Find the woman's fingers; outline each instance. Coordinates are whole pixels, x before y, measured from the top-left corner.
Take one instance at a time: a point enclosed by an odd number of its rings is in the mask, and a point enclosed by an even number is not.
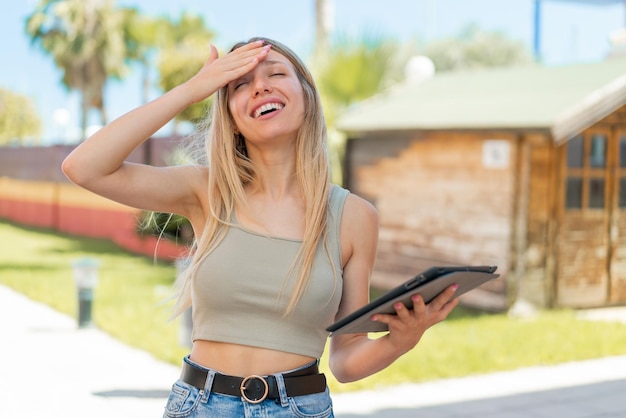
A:
[[[190,91],[193,95],[192,99],[194,102],[201,101],[232,81],[238,79],[254,69],[258,63],[268,54],[271,44],[264,45],[262,41],[255,41],[236,49],[221,57],[214,45],[211,45],[208,58],[200,71],[190,80]]]
[[[270,44],[264,45],[262,41],[254,41],[256,42],[249,43],[226,54],[222,60],[225,65],[230,65],[234,68],[245,66],[260,59],[269,52],[271,46]]]
[[[428,305],[431,308],[436,311],[441,310],[442,307],[453,298],[454,294],[458,288],[458,284],[454,284],[449,286],[442,292],[433,299]]]
[[[458,303],[458,298],[453,298],[454,294],[459,287],[455,283],[447,288],[427,304],[426,304],[420,294],[413,295],[411,298],[413,305],[409,310],[401,301],[394,304],[395,315],[376,314],[371,318],[373,320],[385,323],[389,325],[395,321],[400,321],[407,323],[417,320],[419,322],[431,322],[428,318],[433,317],[435,322],[439,322],[441,317],[445,318]]]
[[[265,58],[271,48],[270,44],[264,45],[258,42],[246,45],[231,52],[215,62],[215,64],[219,64],[215,68],[224,78],[224,85],[246,74],[254,69],[259,62]]]

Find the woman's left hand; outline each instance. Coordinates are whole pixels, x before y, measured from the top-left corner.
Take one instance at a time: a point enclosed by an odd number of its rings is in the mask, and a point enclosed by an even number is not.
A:
[[[412,295],[413,309],[408,309],[401,301],[394,305],[396,315],[388,314],[377,314],[372,317],[372,320],[387,324],[389,329],[389,333],[387,337],[392,345],[403,354],[412,349],[419,341],[426,330],[432,326],[446,319],[449,314],[458,304],[458,298],[452,298],[459,285],[452,285],[447,288],[430,302],[427,305],[419,294]]]

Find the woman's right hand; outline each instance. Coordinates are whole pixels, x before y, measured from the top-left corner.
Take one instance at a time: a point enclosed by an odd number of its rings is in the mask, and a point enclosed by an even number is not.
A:
[[[210,53],[208,58],[198,73],[188,80],[185,84],[191,95],[192,102],[198,102],[207,98],[226,85],[230,82],[246,74],[255,68],[258,63],[265,58],[271,47],[271,44],[264,45],[264,41],[260,40],[249,43],[232,51],[220,58],[217,50],[214,45],[210,45]]]

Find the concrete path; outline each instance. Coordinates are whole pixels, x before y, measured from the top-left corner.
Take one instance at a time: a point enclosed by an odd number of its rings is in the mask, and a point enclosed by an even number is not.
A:
[[[32,301],[6,287],[0,286],[0,322],[2,333],[0,363],[0,417],[105,418],[146,418],[161,417],[169,389],[178,376],[180,368],[157,360],[145,352],[131,348],[95,329],[78,329],[74,318],[59,313],[44,305]],[[334,395],[335,415],[339,418],[378,417],[393,418],[410,417],[447,418],[473,417],[490,418],[568,417],[573,418],[626,417],[626,355],[549,367],[528,368],[516,371],[418,384],[408,384],[386,389]],[[622,320],[625,316],[618,315],[614,320]],[[607,313],[615,317],[615,309]]]

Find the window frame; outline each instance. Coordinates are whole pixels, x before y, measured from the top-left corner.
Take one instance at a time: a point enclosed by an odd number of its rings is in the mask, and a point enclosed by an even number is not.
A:
[[[614,145],[611,140],[610,130],[595,128],[583,132],[568,140],[564,147],[563,158],[563,194],[561,208],[568,212],[590,212],[604,211],[609,208],[613,199],[611,192],[612,179],[611,168],[616,165],[612,161],[617,160],[619,149],[613,151]],[[580,179],[581,183],[580,198],[580,207],[568,206],[568,184],[571,179]],[[582,167],[570,167],[570,148],[578,138],[582,138]],[[604,157],[602,166],[592,164],[593,160],[592,152],[594,140],[598,137],[604,138]],[[601,181],[604,187],[602,191],[603,205],[598,207],[591,206],[593,194],[592,186],[595,181]],[[621,173],[626,179],[626,166],[617,176],[619,180]],[[623,136],[626,138],[626,131]]]

